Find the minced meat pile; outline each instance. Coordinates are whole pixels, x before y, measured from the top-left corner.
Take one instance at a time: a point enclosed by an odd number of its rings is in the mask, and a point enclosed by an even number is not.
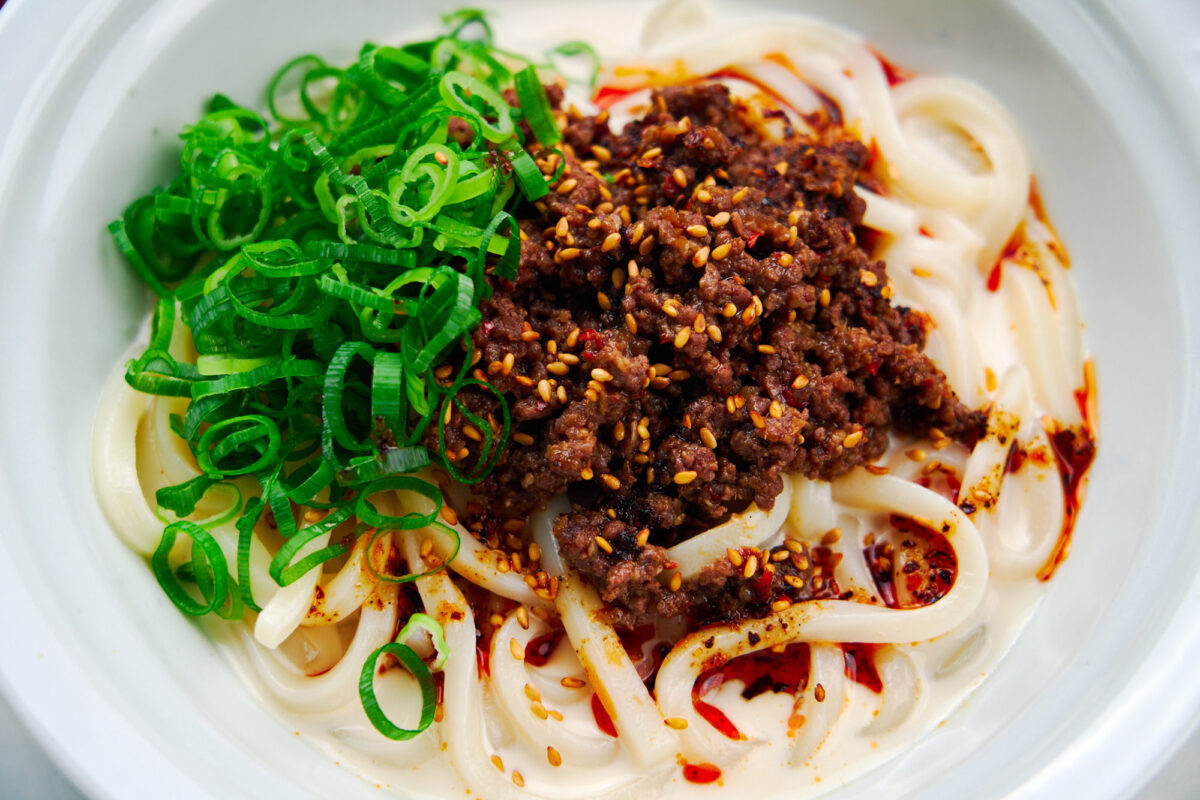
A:
[[[476,374],[504,396],[512,413],[512,438],[496,467],[475,489],[493,516],[519,520],[565,491],[573,506],[553,527],[564,558],[600,591],[615,619],[630,625],[650,615],[688,613],[707,620],[765,613],[773,597],[801,601],[823,594],[806,554],[748,578],[741,567],[723,563],[674,591],[658,579],[671,566],[665,549],[754,504],[768,510],[780,492],[785,471],[829,480],[884,453],[890,430],[973,442],[982,432],[983,415],[964,406],[923,351],[927,321],[920,313],[890,303],[885,264],[868,256],[856,235],[865,207],[854,185],[870,181],[867,149],[826,118],[813,118],[816,133],[787,132],[781,142],[767,137],[723,85],[705,84],[666,88],[653,94],[651,112],[614,133],[604,116],[570,114],[559,151],[532,151],[547,176],[561,170],[548,196],[530,206],[521,221],[522,243],[516,282],[496,281],[473,338]],[[446,450],[469,460],[479,444],[456,411],[446,430]],[[496,398],[481,389],[459,395],[477,414],[496,416]]]

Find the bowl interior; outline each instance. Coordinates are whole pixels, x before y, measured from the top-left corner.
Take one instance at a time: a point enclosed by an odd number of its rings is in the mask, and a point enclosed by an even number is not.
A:
[[[88,753],[64,754],[94,792],[115,796],[139,789],[177,796],[375,796],[375,790],[309,747],[252,696],[202,629],[180,616],[159,589],[146,565],[109,530],[93,497],[87,449],[98,392],[149,310],[149,301],[108,240],[104,227],[128,201],[169,176],[179,151],[174,135],[218,89],[246,103],[257,103],[266,78],[293,54],[316,51],[335,63],[352,60],[360,42],[408,39],[433,25],[452,2],[297,4],[284,0],[110,1],[77,17],[45,71],[36,99],[22,106],[0,162],[0,269],[6,290],[0,294],[0,376],[0,466],[5,523],[0,530],[0,575],[21,580],[18,607],[29,609],[0,665],[56,750],[89,742]],[[1190,588],[1200,557],[1187,457],[1199,438],[1193,413],[1196,333],[1185,311],[1200,295],[1184,257],[1200,249],[1183,213],[1196,204],[1197,169],[1157,102],[1155,81],[1124,56],[1124,39],[1107,16],[1074,5],[927,0],[900,5],[858,0],[755,3],[748,15],[810,13],[861,33],[899,65],[973,78],[1001,98],[1024,133],[1047,208],[1069,250],[1099,381],[1099,453],[1072,550],[1030,625],[1002,665],[948,722],[903,756],[843,789],[839,798],[922,790],[996,796],[1019,790],[1048,765],[1072,770],[1071,743],[1093,734],[1138,672]],[[547,25],[564,39],[588,37],[545,5]],[[646,12],[641,3],[607,2],[604,14],[634,21]],[[74,729],[50,718],[49,707],[72,701]],[[1103,794],[1135,780],[1142,765],[1134,765]],[[523,34],[500,23],[499,36],[517,47]],[[37,640],[38,652],[23,652],[21,644]]]

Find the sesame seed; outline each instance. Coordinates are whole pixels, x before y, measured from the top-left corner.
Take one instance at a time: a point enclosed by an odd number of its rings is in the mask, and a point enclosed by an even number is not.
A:
[[[856,430],[845,437],[843,441],[843,446],[851,448],[859,444],[862,440],[864,435],[862,430]]]
[[[593,145],[591,149],[592,154],[602,163],[608,162],[612,156],[610,150],[600,145]]]
[[[493,765],[500,771],[504,771],[503,761],[499,755],[492,755],[490,760]]]
[[[613,380],[613,375],[605,369],[599,368],[591,369],[591,377],[595,380],[601,382],[608,382]]]
[[[708,203],[712,201],[712,195],[706,190],[702,189],[698,189],[694,196],[699,201],[703,203]]]
[[[782,598],[771,604],[772,611],[779,612],[787,609],[791,605],[791,601],[786,598]]]
[[[639,157],[642,159],[652,159],[657,157],[662,154],[662,149],[659,147],[655,147],[647,150]]]
[[[561,361],[557,361],[546,365],[547,371],[554,375],[561,376],[567,374],[569,371],[569,366]]]
[[[755,428],[761,429],[765,428],[765,419],[760,414],[753,410],[750,410],[750,417]]]
[[[597,302],[603,311],[607,311],[611,309],[611,302],[608,296],[602,292],[597,292]]]
[[[616,248],[620,244],[621,236],[618,232],[613,232],[606,236],[601,245],[602,252],[609,252]]]
[[[512,780],[515,785],[519,787],[524,787],[525,783],[522,774],[518,771],[514,770],[512,774]]]
[[[788,537],[784,541],[785,548],[792,553],[803,554],[804,550],[803,543],[796,539]]]
[[[565,238],[569,232],[569,222],[565,217],[561,217],[556,225],[555,230],[556,236],[559,238]]]
[[[782,416],[782,408],[781,404],[773,400],[769,407],[769,412],[770,416],[776,419],[780,419]]]
[[[699,313],[693,323],[693,330],[697,333],[701,333],[705,331],[706,325],[706,321],[703,315]]]
[[[709,232],[707,226],[696,224],[685,228],[688,234],[693,237],[699,238],[707,236]]]
[[[644,256],[649,254],[653,248],[655,243],[655,239],[654,236],[648,236],[642,240],[638,247],[639,254]]]
[[[638,329],[636,320],[631,313],[627,313],[625,316],[626,325],[631,334],[636,334]]]
[[[744,324],[748,325],[753,322],[755,315],[754,306],[748,306],[742,313],[742,319]]]
[[[790,553],[786,550],[779,550],[772,553],[769,559],[773,562],[777,562],[785,560],[789,557]]]
[[[680,572],[675,572],[670,579],[667,587],[673,592],[679,591],[682,584],[682,576]]]
[[[828,288],[822,289],[820,294],[819,301],[821,306],[826,307],[830,305],[831,299],[831,294]]]
[[[510,352],[505,355],[501,363],[501,373],[507,376],[511,371],[515,363],[515,358],[514,354]]]
[[[691,377],[691,373],[689,371],[681,369],[676,369],[668,373],[668,378],[674,382],[681,382],[687,380]]]
[[[674,483],[678,485],[685,485],[690,483],[695,480],[697,476],[697,472],[690,470],[686,470],[675,473],[673,477]]]
[[[613,554],[613,548],[607,539],[602,536],[596,535],[594,540],[600,549],[609,554]]]
[[[662,302],[662,309],[663,313],[673,318],[678,316],[679,305],[674,299],[668,298]]]
[[[784,252],[778,256],[778,263],[783,267],[790,267],[794,262],[794,257],[789,253]]]
[[[556,192],[561,195],[565,195],[568,194],[576,188],[578,184],[577,180],[573,178],[569,178],[561,183],[557,188]]]
[[[549,403],[551,400],[551,388],[548,380],[543,379],[538,382],[537,392],[543,401]]]
[[[672,175],[673,180],[680,188],[684,188],[687,186],[688,180],[686,173],[682,169],[677,167],[673,170]]]
[[[549,716],[544,706],[541,702],[533,702],[530,707],[533,714],[540,719],[546,720]]]
[[[705,445],[711,449],[715,449],[718,443],[714,435],[710,429],[706,427],[701,427],[699,433],[700,438]]]
[[[558,767],[562,765],[562,757],[554,747],[548,745],[547,750],[547,759],[551,766]]]
[[[737,315],[737,309],[735,303],[729,302],[722,308],[722,315],[727,318],[731,318]]]
[[[826,695],[826,691],[822,684],[818,683],[814,689],[814,699],[818,702],[824,702]]]
[[[563,352],[558,355],[560,361],[570,366],[573,366],[578,364],[580,360],[578,356],[574,354],[566,352]]]
[[[735,568],[743,566],[744,562],[743,556],[739,551],[729,547],[726,552],[727,557],[730,562]]]
[[[726,407],[729,414],[733,414],[736,412],[737,408],[734,397],[730,396],[726,398]]]
[[[561,679],[560,683],[563,687],[573,689],[581,688],[586,685],[584,681],[575,677],[565,677]]]
[[[686,719],[678,717],[671,717],[664,720],[665,724],[675,730],[683,730],[688,727],[688,723]]]
[[[860,270],[859,275],[859,279],[862,284],[868,287],[873,287],[877,285],[878,281],[878,277],[875,273],[868,270]]]
[[[649,538],[650,532],[649,528],[643,528],[637,535],[636,542],[639,547],[644,547],[647,543]]]
[[[584,395],[587,400],[591,402],[597,402],[599,396],[598,393],[591,389],[585,391]]]
[[[512,433],[512,439],[519,444],[526,446],[532,445],[534,440],[531,435],[524,433]]]
[[[758,569],[758,557],[752,554],[745,562],[743,573],[744,578],[748,579],[754,576]]]
[[[732,242],[726,242],[712,249],[710,256],[711,260],[718,261],[723,260],[729,253],[732,247]]]
[[[574,247],[567,247],[559,251],[557,255],[563,261],[570,261],[579,257],[582,251],[578,248]]]
[[[691,328],[687,327],[683,327],[678,330],[674,338],[674,346],[679,349],[682,349],[689,341],[691,333]]]
[[[580,473],[580,478],[586,481],[590,480],[594,477],[594,473],[591,467],[587,466],[582,469]]]
[[[823,535],[821,540],[823,544],[829,545],[837,543],[840,539],[842,535],[842,530],[838,527],[832,528]]]
[[[792,388],[798,390],[805,388],[810,382],[809,378],[803,374],[798,374],[791,384]]]
[[[692,265],[696,268],[704,267],[708,261],[710,253],[710,248],[707,246],[703,246],[696,252],[691,261]]]
[[[933,273],[929,270],[925,268],[921,267],[912,267],[911,271],[914,276],[922,278],[926,278],[931,277]]]
[[[918,448],[912,448],[905,451],[905,455],[911,460],[917,462],[922,462],[927,458],[927,454],[925,450]]]
[[[757,345],[757,351],[764,354],[774,354],[778,351],[774,346],[766,344]]]
[[[601,477],[602,480],[609,489],[615,491],[621,489],[621,483],[618,478],[610,474],[603,474]]]
[[[529,700],[537,702],[542,700],[541,695],[539,690],[531,684],[526,683],[524,687],[525,694]]]
[[[637,245],[644,234],[644,222],[639,221],[634,227],[630,235],[630,241],[631,245]]]
[[[708,217],[709,223],[714,227],[720,228],[727,224],[731,218],[729,211],[722,211],[712,216]]]
[[[524,661],[525,657],[525,650],[515,638],[510,640],[510,651],[513,657],[518,660]]]
[[[731,202],[736,205],[745,199],[749,191],[749,187],[743,187],[733,194],[731,198]]]
[[[789,575],[785,575],[784,579],[787,584],[793,588],[803,590],[805,587],[803,580],[797,576]]]

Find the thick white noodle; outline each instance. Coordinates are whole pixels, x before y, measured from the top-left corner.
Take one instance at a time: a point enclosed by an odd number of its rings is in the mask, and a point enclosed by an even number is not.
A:
[[[842,600],[823,600],[793,605],[764,619],[754,619],[695,632],[682,639],[665,658],[655,682],[659,705],[665,717],[681,717],[689,723],[681,735],[685,756],[707,760],[727,761],[735,744],[704,721],[692,705],[691,688],[702,671],[712,665],[714,657],[725,659],[795,641],[886,643],[924,641],[946,633],[968,617],[982,599],[987,583],[988,570],[986,550],[970,519],[953,504],[932,491],[890,476],[877,476],[859,468],[834,482],[834,495],[837,502],[871,511],[883,511],[921,520],[944,533],[955,549],[959,569],[953,587],[938,603],[916,609],[898,610]]]
[[[842,716],[847,703],[844,653],[839,645],[815,643],[810,644],[810,667],[807,686],[798,698],[797,711],[804,716],[804,723],[795,736],[792,747],[792,758],[795,763],[805,763],[831,735],[835,725]]]
[[[753,546],[766,546],[767,541],[782,540],[781,531],[790,510],[793,491],[793,482],[785,477],[783,481],[783,490],[775,499],[773,507],[768,511],[763,511],[753,504],[744,512],[733,515],[723,523],[668,549],[668,557],[677,564],[677,568],[665,574],[668,578],[677,571],[685,580],[695,577],[706,567],[726,557],[726,551],[730,549],[738,550]]]

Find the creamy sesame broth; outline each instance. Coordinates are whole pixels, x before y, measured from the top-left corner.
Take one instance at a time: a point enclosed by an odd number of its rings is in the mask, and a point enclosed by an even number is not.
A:
[[[538,53],[584,32],[603,62],[595,90],[567,82],[554,114],[569,147],[556,158],[530,148],[552,192],[520,220],[526,238],[546,247],[548,270],[567,269],[586,250],[619,254],[620,279],[569,302],[577,319],[610,317],[633,334],[649,320],[627,306],[640,273],[655,277],[666,256],[641,244],[636,174],[660,168],[643,141],[618,134],[667,110],[677,86],[719,87],[739,120],[768,142],[798,137],[797,153],[843,141],[861,143],[865,158],[852,174],[848,230],[857,257],[846,293],[914,315],[913,358],[928,358],[917,383],[946,385],[920,409],[942,416],[916,425],[865,426],[852,402],[835,422],[812,413],[788,452],[813,444],[818,426],[836,440],[824,458],[842,469],[781,468],[776,484],[692,519],[687,535],[668,536],[633,522],[652,495],[636,495],[627,508],[605,498],[652,481],[631,449],[628,473],[584,470],[591,494],[485,481],[473,490],[435,469],[421,472],[445,497],[437,520],[458,532],[458,547],[432,527],[356,538],[343,556],[281,588],[259,578],[263,610],[209,627],[249,685],[307,741],[364,779],[400,796],[508,798],[673,797],[709,792],[813,797],[828,792],[910,747],[941,722],[987,677],[1022,630],[1066,551],[1093,445],[1095,389],[1063,246],[1045,217],[1015,123],[983,89],[951,77],[910,73],[887,62],[853,34],[795,15],[750,22],[717,3],[667,2],[611,6],[629,24],[596,31],[574,5],[520,4],[491,17],[497,43],[515,51]],[[114,528],[146,554],[159,542],[143,533],[157,489],[197,474],[195,459],[171,428],[188,400],[138,395],[117,374],[102,399],[94,448],[98,493]],[[652,212],[671,182],[705,221],[681,252],[699,276],[754,246],[740,222],[794,166],[753,177],[726,163],[724,176],[668,161],[646,204]],[[402,630],[437,684],[432,724],[405,741],[385,739],[359,700],[362,664]],[[600,394],[623,373],[582,361],[588,342],[567,345],[572,329],[606,335],[598,323],[566,325],[549,354],[537,325],[515,330],[540,346],[535,361],[567,366],[535,373],[489,349],[486,326],[476,328],[477,367],[518,409],[521,389],[501,382],[510,373],[528,378],[531,402],[553,403],[570,370],[588,368],[577,390]],[[712,453],[783,418],[807,384],[831,379],[827,365],[809,378],[787,371],[781,382],[798,393],[756,408],[753,387],[728,395],[728,415],[743,418],[745,430],[684,426]],[[380,658],[373,685],[380,707],[398,726],[415,723],[426,696],[413,672]],[[673,497],[716,478],[680,462],[656,491]],[[385,515],[429,514],[429,498],[399,492],[374,502]],[[586,173],[600,175],[616,200],[575,203]],[[540,429],[515,413],[513,448],[543,449]],[[640,412],[621,422],[622,435],[661,448]],[[688,364],[672,362],[660,372],[648,356],[646,380],[685,383]],[[570,128],[599,120],[614,136],[577,147]],[[783,231],[823,196],[789,195]],[[705,320],[662,339],[669,354],[684,330],[719,349]],[[613,589],[612,573],[637,569],[644,580],[633,594]],[[815,287],[812,318],[842,301],[834,290]],[[221,548],[237,547],[238,532],[231,521],[211,527]],[[423,576],[401,587],[377,579],[399,565]],[[413,614],[427,614],[438,635],[406,634]],[[703,122],[672,106],[668,126],[697,127]],[[485,325],[508,290],[500,284],[483,312]],[[794,234],[778,254],[817,248]],[[675,314],[695,314],[678,284]],[[266,551],[279,548],[278,535],[255,533]],[[588,210],[568,219],[556,197]],[[619,213],[627,165],[629,217]],[[146,497],[149,509],[129,510],[128,496]],[[187,332],[179,326],[172,347],[187,349]],[[690,397],[665,412],[682,418]],[[779,357],[752,344],[753,358]],[[638,147],[622,162],[621,141]],[[475,447],[470,435],[448,447]]]

